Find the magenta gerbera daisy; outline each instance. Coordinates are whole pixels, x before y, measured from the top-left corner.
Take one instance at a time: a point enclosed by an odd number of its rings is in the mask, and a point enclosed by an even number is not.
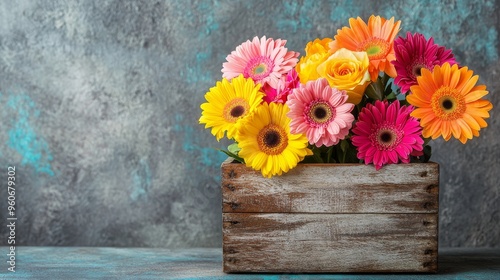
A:
[[[357,147],[358,152],[356,156],[367,164],[373,163],[378,171],[384,164],[394,164],[400,161],[404,163],[409,163],[411,153],[418,154],[418,152],[423,150],[423,140],[421,136],[421,128],[417,119],[410,116],[410,114],[413,110],[413,106],[401,106],[397,100],[389,105],[387,101],[376,101],[374,105],[368,104],[360,112],[357,122],[352,130],[353,134],[352,141],[353,145]]]
[[[282,78],[278,84],[278,88],[273,88],[267,83],[263,88],[265,95],[264,100],[268,103],[274,102],[277,103],[285,103],[289,94],[296,88],[300,85],[300,80],[297,73],[295,69],[292,69],[287,75],[287,76]]]
[[[346,92],[331,87],[326,79],[321,78],[316,80],[310,81],[298,88],[294,89],[292,94],[288,96],[288,100],[286,103],[290,109],[288,115],[291,120],[290,126],[291,132],[296,134],[301,133],[306,134],[310,144],[314,144],[318,147],[335,145],[348,134],[354,120],[354,116],[350,113],[354,107],[354,104],[346,103],[348,96]]]
[[[286,40],[279,39],[275,40],[271,38],[267,39],[265,36],[261,38],[254,37],[252,41],[248,40],[240,45],[226,57],[227,62],[223,62],[223,77],[229,79],[239,76],[241,73],[246,78],[251,78],[257,83],[264,85],[267,83],[273,88],[277,88],[279,82],[282,77],[287,75],[287,73],[297,65],[299,52],[289,51],[285,48]]]
[[[416,33],[413,35],[408,31],[406,38],[400,37],[394,41],[394,45],[396,60],[392,61],[395,67],[397,74],[394,82],[401,88],[401,92],[405,93],[409,91],[411,86],[417,84],[417,77],[421,75],[421,69],[424,68],[432,70],[435,65],[439,65],[440,66],[447,62],[451,65],[456,64],[454,56],[451,50],[445,48],[434,43],[434,39],[432,37],[427,41],[422,34]]]

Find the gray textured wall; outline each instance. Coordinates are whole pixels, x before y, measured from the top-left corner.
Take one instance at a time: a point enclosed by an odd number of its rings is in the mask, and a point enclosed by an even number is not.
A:
[[[499,113],[500,108],[499,49],[499,1],[312,1],[248,1],[43,1],[0,1],[0,180],[5,187],[7,165],[17,166],[18,240],[25,245],[156,246],[160,247],[217,246],[221,244],[221,221],[219,165],[225,157],[213,149],[224,147],[197,123],[204,94],[221,76],[220,69],[226,55],[240,43],[256,35],[287,39],[289,48],[301,52],[308,41],[318,37],[332,37],[341,26],[346,25],[349,17],[361,16],[366,19],[371,13],[402,20],[402,31],[420,32],[453,49],[461,64],[469,66],[481,76],[480,81],[488,85],[490,99],[495,107],[481,136],[464,146],[457,141],[434,141],[434,160],[441,164],[440,227],[440,246],[500,246],[500,144]],[[6,221],[6,190],[0,190],[0,221]],[[0,227],[0,244],[6,245],[7,227]]]

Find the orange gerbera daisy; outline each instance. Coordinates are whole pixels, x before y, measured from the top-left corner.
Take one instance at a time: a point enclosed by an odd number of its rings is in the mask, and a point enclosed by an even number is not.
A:
[[[333,53],[342,48],[357,52],[366,51],[370,60],[369,70],[368,68],[372,82],[376,80],[380,71],[383,71],[391,77],[396,77],[397,74],[394,65],[390,62],[395,60],[395,55],[393,45],[394,40],[400,29],[401,21],[394,22],[394,17],[388,20],[379,16],[371,15],[367,25],[359,16],[357,19],[351,18],[349,20],[350,27],[344,27],[338,30],[334,41],[329,44],[330,52]]]
[[[422,67],[421,76],[417,77],[417,84],[410,88],[411,94],[407,97],[407,101],[411,104],[417,107],[411,114],[414,117],[418,118],[423,129],[422,133],[424,137],[431,137],[435,139],[442,136],[447,142],[452,136],[465,144],[468,139],[472,139],[473,136],[478,137],[480,128],[488,127],[485,119],[489,117],[488,111],[492,110],[492,105],[488,100],[480,99],[488,93],[485,85],[476,85],[479,76],[473,76],[473,72],[466,67],[458,68],[457,64],[451,66],[448,62],[440,66],[435,66],[432,72]]]

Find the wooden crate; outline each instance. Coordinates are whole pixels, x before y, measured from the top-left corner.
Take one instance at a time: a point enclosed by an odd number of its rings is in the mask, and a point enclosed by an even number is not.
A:
[[[377,172],[372,165],[354,164],[300,164],[285,175],[266,179],[259,172],[228,159],[222,165],[223,271],[229,273],[237,272],[306,273],[345,272],[437,272],[438,242],[438,210],[439,166],[435,163],[425,163],[387,165]]]

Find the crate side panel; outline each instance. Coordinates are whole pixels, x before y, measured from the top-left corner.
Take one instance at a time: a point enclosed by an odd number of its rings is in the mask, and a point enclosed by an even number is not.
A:
[[[437,214],[291,214],[223,213],[223,266],[225,272],[369,272],[437,272]]]
[[[223,212],[295,213],[438,213],[439,174],[438,165],[434,163],[389,165],[376,172],[373,166],[359,165],[315,165],[307,164],[301,165],[284,175],[271,178],[263,178],[259,172],[250,169],[241,164],[229,163],[225,162],[222,167],[222,184]]]

